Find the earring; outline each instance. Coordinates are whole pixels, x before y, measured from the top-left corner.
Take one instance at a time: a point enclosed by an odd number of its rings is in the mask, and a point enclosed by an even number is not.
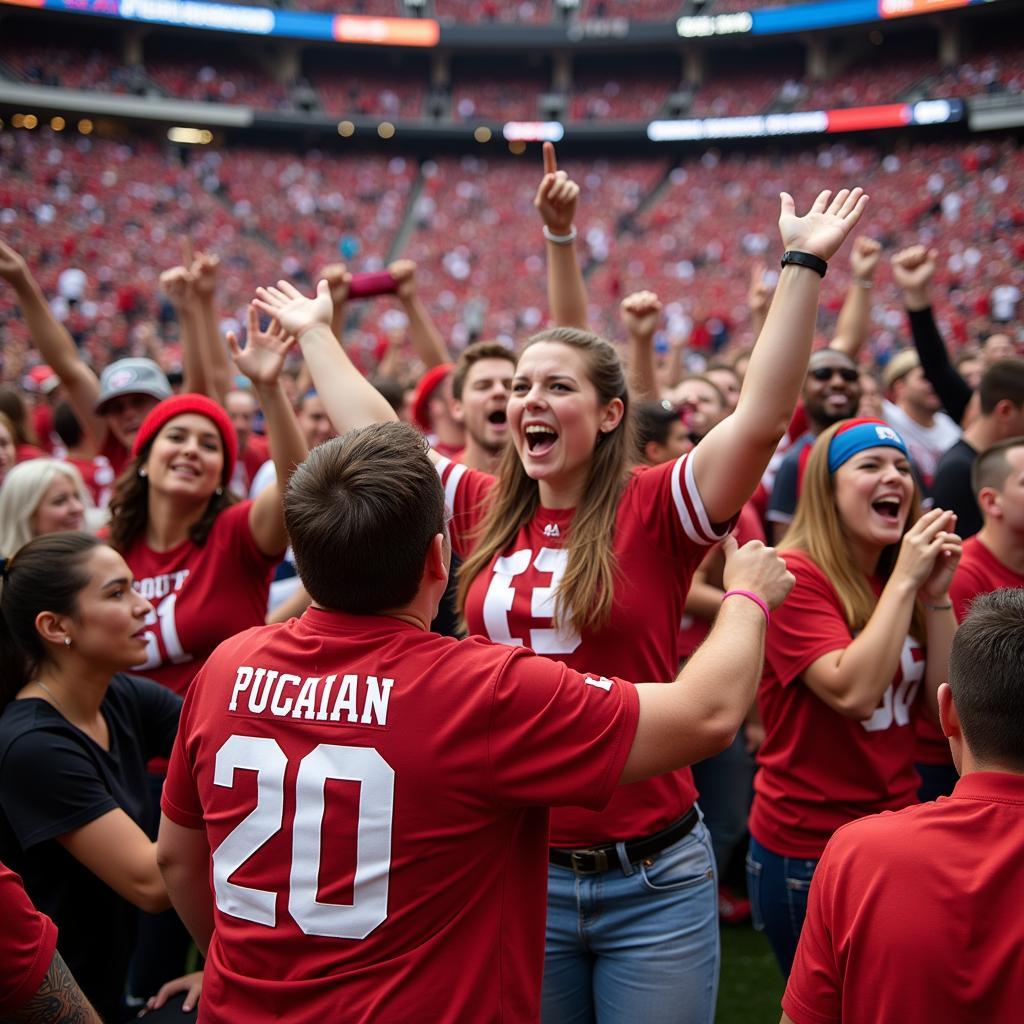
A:
[[[216,496],[222,496],[224,492],[224,488],[222,487],[217,487],[215,491]]]
[[[70,647],[72,643],[72,639],[68,636],[67,635],[64,639],[64,643],[66,647]]]
[[[140,467],[138,471],[138,477],[145,479],[148,475],[145,467]]]

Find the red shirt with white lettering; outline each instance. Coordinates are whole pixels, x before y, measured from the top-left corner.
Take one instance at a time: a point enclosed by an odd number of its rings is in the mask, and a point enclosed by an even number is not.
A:
[[[1020,914],[1024,899],[1024,776],[998,772],[973,772],[958,781],[952,795],[891,814],[879,814],[844,826],[832,837],[812,879],[807,914],[782,1006],[795,1024],[876,1024],[883,1021],[904,1024],[990,1024],[1020,1020],[1024,998],[1024,915]]]
[[[134,576],[134,588],[153,603],[154,611],[147,620],[148,657],[133,669],[183,695],[196,672],[217,644],[236,633],[264,622],[271,576],[281,556],[266,556],[257,546],[249,525],[250,500],[225,508],[217,517],[202,547],[188,539],[166,552],[156,552],[140,537],[123,555]]]
[[[23,1007],[38,990],[45,977],[56,950],[57,929],[50,919],[35,909],[23,887],[19,876],[0,863],[0,921],[4,922],[0,930],[0,1015],[7,1017]]]
[[[758,693],[758,705],[766,736],[756,756],[761,769],[754,778],[755,795],[749,821],[750,833],[766,848],[779,855],[811,859],[819,858],[830,836],[839,826],[862,816],[915,804],[919,780],[915,771],[913,717],[925,711],[915,702],[924,677],[924,651],[912,637],[906,637],[896,673],[870,720],[856,721],[827,706],[802,680],[801,675],[819,656],[848,647],[853,640],[837,593],[823,571],[802,550],[780,552],[797,583],[781,606],[773,612],[766,636],[765,668]],[[879,580],[871,580],[876,594],[882,590]]]
[[[464,1023],[538,1020],[546,905],[548,805],[570,803],[602,807],[613,793],[634,740],[639,704],[635,687],[618,679],[585,677],[557,662],[474,638],[461,641],[432,634],[391,617],[357,616],[310,607],[300,619],[248,631],[221,644],[201,670],[186,699],[163,795],[163,812],[183,827],[205,829],[211,846],[215,929],[205,973],[199,1020],[228,1024],[285,1020],[298,1024],[344,1019],[347,1024],[406,1024],[413,1021]]]
[[[1024,587],[1024,577],[1003,564],[976,535],[964,540],[962,556],[950,588],[950,595],[958,622],[962,621],[968,612],[971,601],[977,596],[1007,587],[1014,588]],[[952,764],[948,741],[939,728],[928,716],[920,716],[916,724],[918,761],[928,764]]]
[[[503,554],[471,583],[465,614],[471,632],[505,644],[528,647],[582,671],[617,676],[637,682],[671,682],[679,668],[679,625],[690,580],[709,546],[723,537],[731,525],[717,529],[708,519],[696,487],[689,455],[674,461],[632,472],[619,504],[612,546],[620,569],[611,620],[603,630],[578,635],[571,627],[558,631],[552,628],[553,594],[566,568],[567,554],[564,545],[576,510],[539,508],[533,520],[522,528]],[[619,789],[605,811],[563,808],[552,813],[551,846],[575,848],[651,835],[678,819],[692,806],[697,794],[689,767]],[[473,532],[484,512],[495,477],[443,460],[438,464],[448,506],[454,512],[450,527],[454,551],[464,558],[473,545]]]

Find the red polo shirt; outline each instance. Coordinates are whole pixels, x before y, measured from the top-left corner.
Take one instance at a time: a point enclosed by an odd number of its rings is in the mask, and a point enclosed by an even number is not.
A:
[[[882,1020],[910,1024],[977,1024],[1020,1020],[1024,1001],[1024,851],[1024,775],[977,771],[960,779],[951,797],[855,821],[838,830],[830,841],[813,877],[806,920],[782,1005],[795,1024],[876,1024]]]

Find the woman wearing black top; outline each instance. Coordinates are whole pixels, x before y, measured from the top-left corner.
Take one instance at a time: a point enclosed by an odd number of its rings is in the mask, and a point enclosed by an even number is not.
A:
[[[123,673],[145,656],[144,621],[152,606],[133,591],[131,574],[119,553],[85,533],[57,533],[34,539],[0,569],[0,858],[20,874],[34,902],[58,924],[58,948],[86,995],[108,1023],[127,1019],[123,987],[134,942],[137,910],[164,910],[169,904],[152,843],[141,827],[148,813],[147,760],[170,753],[180,712],[181,698],[155,683]],[[184,1001],[191,1007],[197,999],[197,980]]]

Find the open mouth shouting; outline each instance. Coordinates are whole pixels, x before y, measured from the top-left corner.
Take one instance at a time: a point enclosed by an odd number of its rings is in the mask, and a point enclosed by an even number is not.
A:
[[[490,426],[504,429],[507,425],[507,415],[504,407],[491,411],[487,416],[487,421]]]
[[[554,447],[558,439],[558,433],[551,427],[545,424],[535,424],[524,426],[524,435],[527,449],[530,455],[535,458],[540,458],[548,454]]]
[[[903,502],[899,496],[887,495],[874,500],[871,506],[874,513],[888,524],[897,525],[900,521],[900,517]]]

